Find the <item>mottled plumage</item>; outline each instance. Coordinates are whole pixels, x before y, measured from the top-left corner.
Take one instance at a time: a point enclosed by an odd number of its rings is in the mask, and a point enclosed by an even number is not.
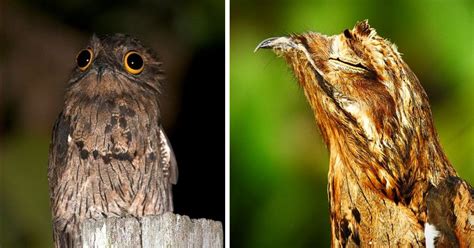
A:
[[[328,190],[330,202],[331,232],[332,247],[361,246],[385,247],[412,246],[424,246],[431,241],[425,239],[425,226],[429,236],[435,233],[434,244],[444,247],[469,247],[474,245],[474,192],[468,183],[459,178],[442,150],[433,123],[428,98],[416,76],[402,59],[395,45],[377,35],[367,22],[359,22],[352,30],[345,30],[342,34],[330,36],[312,32],[268,39],[259,44],[258,48],[271,48],[290,65],[314,112],[317,123],[330,153],[329,181]]]
[[[50,150],[48,175],[54,231],[55,247],[75,247],[80,245],[79,226],[85,218],[100,218],[118,216],[133,216],[154,215],[173,210],[172,186],[177,180],[177,166],[170,143],[163,130],[158,100],[160,88],[160,84],[163,80],[162,64],[150,49],[145,48],[138,40],[125,35],[118,34],[110,36],[93,36],[85,50],[79,53],[76,66],[67,87],[63,109],[54,126]]]

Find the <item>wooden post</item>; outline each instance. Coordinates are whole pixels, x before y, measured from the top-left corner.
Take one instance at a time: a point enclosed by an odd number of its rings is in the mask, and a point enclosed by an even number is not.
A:
[[[224,246],[223,239],[223,230],[222,225],[219,221],[215,221],[204,219],[191,219],[187,216],[183,216],[171,213],[167,213],[157,216],[147,216],[139,219],[131,217],[125,218],[110,218],[95,220],[88,220],[83,223],[81,227],[82,243],[84,248],[115,247],[147,248],[158,247],[199,247],[220,248]]]

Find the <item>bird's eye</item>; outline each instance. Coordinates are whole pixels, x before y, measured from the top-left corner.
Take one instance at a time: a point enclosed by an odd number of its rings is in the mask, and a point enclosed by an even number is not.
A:
[[[354,62],[350,62],[346,60],[342,60],[341,58],[329,58],[329,61],[333,63],[334,65],[335,66],[340,69],[343,70],[354,72],[365,72],[370,71],[370,70],[360,63]]]
[[[93,53],[92,49],[88,48],[87,49],[81,50],[78,54],[76,58],[77,65],[81,71],[85,71],[91,64],[93,57]]]
[[[144,62],[142,56],[138,53],[134,51],[131,51],[127,53],[124,58],[124,66],[127,72],[128,72],[135,75],[140,73],[143,71],[144,67]]]

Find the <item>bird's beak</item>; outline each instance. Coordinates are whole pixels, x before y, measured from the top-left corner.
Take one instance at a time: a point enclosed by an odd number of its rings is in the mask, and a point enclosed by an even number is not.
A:
[[[274,48],[272,49],[278,48],[284,50],[286,50],[290,48],[296,48],[297,46],[291,38],[287,37],[273,37],[264,40],[258,44],[259,45],[255,48],[254,52],[256,52],[260,49],[265,49]]]

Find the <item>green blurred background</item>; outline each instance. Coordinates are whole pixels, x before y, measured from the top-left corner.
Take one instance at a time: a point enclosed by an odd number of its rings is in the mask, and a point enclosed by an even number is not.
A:
[[[357,21],[367,19],[380,35],[396,43],[404,59],[419,78],[429,95],[436,126],[444,149],[459,174],[469,182],[474,183],[474,50],[474,1],[335,1],[231,0],[231,69],[230,73],[231,155],[231,239],[232,247],[329,247],[329,221],[326,191],[328,163],[328,155],[317,129],[312,112],[283,59],[277,57],[270,51],[265,50],[252,53],[257,44],[265,38],[303,32],[311,30],[327,34],[339,34],[346,28],[352,28]]]
[[[0,0],[0,247],[52,247],[51,220],[47,182],[47,159],[52,126],[62,106],[63,95],[70,72],[75,65],[75,56],[87,43],[92,33],[107,34],[118,32],[131,34],[153,48],[162,59],[167,79],[160,100],[165,129],[176,154],[180,173],[178,183],[173,189],[175,212],[195,218],[206,218],[224,221],[224,133],[224,83],[225,25],[224,0],[143,0],[133,1],[119,0],[113,1],[79,0],[56,1],[40,0]],[[207,157],[205,164],[197,159],[210,150],[215,151],[215,155]],[[202,146],[201,140],[209,141],[206,146]]]

